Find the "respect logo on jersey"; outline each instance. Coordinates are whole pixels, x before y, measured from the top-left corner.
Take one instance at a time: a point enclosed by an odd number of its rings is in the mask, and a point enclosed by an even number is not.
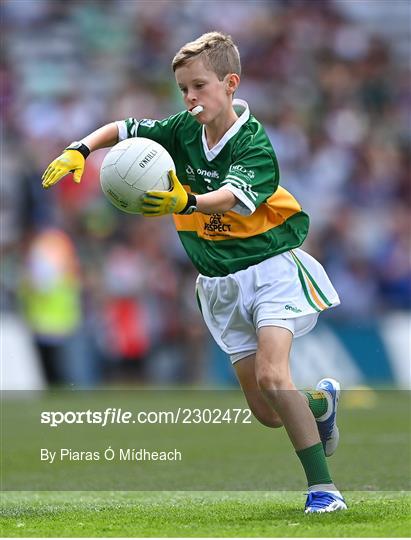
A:
[[[231,232],[231,224],[223,223],[222,219],[224,215],[220,214],[212,214],[208,222],[204,223],[204,232]]]

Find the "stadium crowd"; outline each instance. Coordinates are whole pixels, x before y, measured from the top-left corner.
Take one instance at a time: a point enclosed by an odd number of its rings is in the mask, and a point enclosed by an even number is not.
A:
[[[407,0],[319,1],[226,1],[222,18],[221,3],[210,0],[72,0],[6,0],[2,2],[2,30],[5,55],[1,63],[2,91],[1,119],[3,124],[0,221],[1,231],[1,313],[12,312],[22,317],[33,336],[50,382],[67,382],[68,378],[59,368],[58,356],[67,351],[89,367],[87,380],[197,381],[204,376],[210,342],[195,301],[194,290],[195,271],[185,255],[169,218],[150,220],[120,213],[103,198],[99,185],[99,167],[106,151],[91,154],[81,186],[66,179],[47,192],[41,189],[41,175],[46,166],[68,143],[111,121],[126,118],[163,118],[184,108],[169,65],[174,53],[182,44],[213,28],[230,33],[239,45],[244,70],[238,97],[248,100],[252,113],[263,122],[279,159],[282,185],[292,192],[311,216],[311,231],[304,248],[324,264],[343,302],[327,316],[337,319],[367,319],[390,310],[410,309],[411,277],[409,254],[410,149],[409,114],[409,5]]]

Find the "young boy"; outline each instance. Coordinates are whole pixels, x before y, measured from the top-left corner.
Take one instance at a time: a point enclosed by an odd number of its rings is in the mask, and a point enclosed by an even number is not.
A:
[[[155,140],[169,151],[176,165],[176,174],[170,172],[171,189],[167,192],[148,192],[144,199],[143,212],[146,217],[174,214],[174,222],[183,245],[200,274],[197,280],[197,294],[205,322],[217,343],[230,357],[250,408],[259,422],[270,427],[284,426],[306,473],[309,486],[305,513],[328,512],[347,508],[343,498],[331,480],[325,456],[331,455],[337,447],[339,434],[336,424],[339,384],[332,379],[324,379],[318,383],[316,391],[300,393],[293,384],[289,368],[289,356],[293,338],[309,332],[315,325],[320,312],[339,304],[338,296],[321,265],[309,255],[298,248],[307,236],[309,220],[294,197],[279,185],[279,170],[275,154],[262,126],[250,113],[247,103],[233,98],[240,82],[241,67],[238,50],[230,36],[217,32],[210,32],[183,46],[173,59],[172,67],[187,110],[161,121],[129,119],[105,125],[80,141],[73,143],[48,167],[43,176],[43,187],[48,188],[70,172],[74,172],[74,180],[79,183],[90,151],[111,146],[128,137],[142,136]]]

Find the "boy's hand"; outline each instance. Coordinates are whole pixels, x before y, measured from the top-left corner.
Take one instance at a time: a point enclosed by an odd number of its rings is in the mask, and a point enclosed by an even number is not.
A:
[[[155,217],[173,213],[189,214],[195,210],[196,204],[196,200],[195,196],[186,192],[173,170],[168,173],[171,185],[170,191],[148,191],[143,198],[142,212],[145,217]]]
[[[73,180],[77,183],[79,183],[83,174],[85,165],[85,159],[91,151],[84,145],[79,143],[73,143],[69,146],[73,146],[76,144],[80,144],[78,149],[71,148],[69,147],[47,167],[42,177],[42,184],[43,188],[47,189],[56,183],[62,178],[71,172],[73,173]]]

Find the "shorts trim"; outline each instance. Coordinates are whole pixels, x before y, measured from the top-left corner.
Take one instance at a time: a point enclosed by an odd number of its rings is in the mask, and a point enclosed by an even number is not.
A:
[[[279,327],[284,328],[290,331],[293,336],[295,332],[295,324],[296,318],[292,319],[268,319],[260,321],[258,325],[258,329],[265,327]],[[236,353],[231,354],[230,357],[231,363],[233,364],[255,353],[256,355],[257,349],[249,351],[244,351]],[[315,326],[316,319],[314,323]]]
[[[265,319],[258,321],[257,330],[259,330],[264,327],[272,327],[272,326],[284,328],[290,331],[294,337],[295,332],[296,320],[295,318],[285,319],[278,319],[272,318],[270,319]]]
[[[255,349],[253,350],[240,352],[231,354],[230,357],[231,363],[234,364],[243,359],[251,355],[256,354],[257,350]]]
[[[305,267],[293,252],[294,251],[290,251],[294,261],[297,266],[298,275],[306,298],[311,307],[318,312],[328,309],[332,304],[328,300],[308,271]],[[323,299],[325,303],[317,296],[319,295]],[[307,285],[308,284],[309,291],[308,292]]]
[[[317,292],[322,299],[328,307],[332,307],[332,304],[326,296],[325,294],[319,286],[306,267],[293,251],[291,251],[292,255],[293,255],[301,266],[305,274],[311,282]]]

